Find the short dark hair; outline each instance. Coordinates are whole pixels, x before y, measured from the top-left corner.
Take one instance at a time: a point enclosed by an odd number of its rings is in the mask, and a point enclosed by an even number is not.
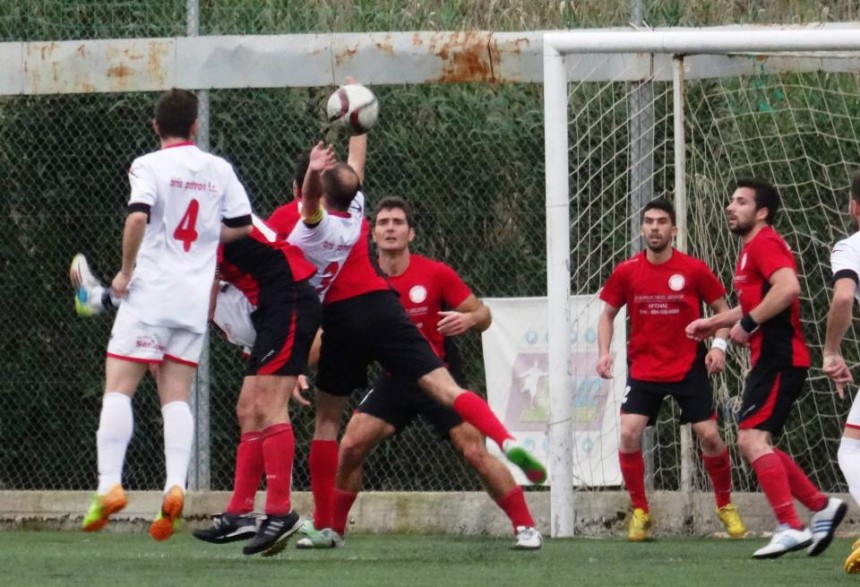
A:
[[[736,183],[736,188],[744,188],[753,190],[756,210],[767,208],[768,212],[765,221],[769,226],[773,224],[777,213],[781,206],[781,198],[776,188],[771,184],[762,180],[752,179],[739,179]]]
[[[414,228],[414,219],[411,207],[407,201],[398,196],[387,196],[378,202],[373,213],[374,221],[380,212],[384,210],[398,209],[404,212],[406,223],[409,228]]]
[[[294,162],[294,169],[293,180],[297,188],[301,191],[305,177],[309,166],[310,158],[310,150],[306,150],[297,156]]]
[[[198,116],[198,100],[197,96],[186,90],[174,88],[163,93],[156,102],[154,118],[158,126],[159,135],[162,139],[169,138],[176,138],[191,139],[191,129]]]
[[[358,176],[351,166],[346,163],[339,162],[322,173],[322,189],[326,197],[327,205],[338,211],[346,211],[359,190],[360,184]]]
[[[645,213],[650,210],[654,209],[666,212],[669,215],[672,226],[676,225],[676,213],[673,204],[668,200],[664,198],[657,198],[647,203],[643,209],[641,214],[640,221],[644,222]]]
[[[860,171],[855,171],[852,177],[850,191],[852,199],[860,203]]]

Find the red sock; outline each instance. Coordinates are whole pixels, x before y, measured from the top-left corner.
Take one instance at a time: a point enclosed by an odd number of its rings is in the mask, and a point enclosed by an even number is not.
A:
[[[338,444],[336,440],[312,440],[309,457],[309,467],[311,486],[314,504],[314,529],[320,529],[332,527],[333,496],[338,460]]]
[[[515,533],[518,526],[534,527],[534,521],[531,515],[525,500],[523,489],[518,485],[497,502],[499,506],[511,520],[514,531]]]
[[[709,456],[702,453],[702,460],[705,468],[711,479],[714,490],[716,504],[717,508],[721,508],[731,503],[731,489],[732,483],[730,458],[728,449],[726,448],[723,453],[716,456]]]
[[[777,519],[780,524],[786,524],[798,530],[804,526],[797,515],[793,502],[787,474],[779,456],[773,453],[769,453],[759,458],[751,464],[756,474],[759,484],[766,496]]]
[[[262,436],[259,432],[250,432],[241,435],[239,444],[237,448],[234,478],[234,488],[231,499],[226,508],[226,512],[232,514],[244,514],[253,511],[256,491],[259,489],[263,468]]]
[[[459,416],[479,430],[484,436],[492,439],[501,448],[505,440],[513,437],[490,409],[487,403],[472,391],[466,391],[457,396],[453,403],[453,409]]]
[[[337,532],[343,537],[347,524],[349,512],[358,494],[338,489],[334,489],[334,494],[333,498],[334,506],[333,521],[330,528]]]
[[[625,485],[630,496],[632,505],[634,509],[638,508],[647,513],[649,512],[649,506],[646,496],[644,478],[645,466],[643,457],[641,451],[626,453],[619,451],[619,461],[622,475]]]
[[[773,452],[779,457],[786,472],[792,496],[802,503],[809,511],[816,512],[827,506],[828,499],[809,479],[796,462],[786,453],[774,447]]]
[[[263,432],[262,450],[266,475],[267,495],[265,510],[266,515],[285,515],[291,511],[290,495],[292,467],[295,447],[293,430],[290,423],[282,423],[267,427]]]

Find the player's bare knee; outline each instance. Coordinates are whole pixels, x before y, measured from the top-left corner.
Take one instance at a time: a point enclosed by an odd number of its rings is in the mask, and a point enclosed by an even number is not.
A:
[[[362,465],[373,446],[367,439],[355,436],[345,435],[341,441],[338,456],[339,462],[339,466],[345,470],[351,470]]]
[[[641,442],[642,432],[631,427],[626,427],[622,425],[620,433],[619,446],[620,450],[627,453],[641,451]]]

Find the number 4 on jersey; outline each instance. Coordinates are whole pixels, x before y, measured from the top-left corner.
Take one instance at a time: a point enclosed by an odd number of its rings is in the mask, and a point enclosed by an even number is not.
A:
[[[187,208],[183,216],[173,234],[174,239],[181,241],[185,252],[190,251],[192,245],[198,238],[198,234],[196,230],[196,225],[199,209],[199,202],[195,199],[191,199]]]

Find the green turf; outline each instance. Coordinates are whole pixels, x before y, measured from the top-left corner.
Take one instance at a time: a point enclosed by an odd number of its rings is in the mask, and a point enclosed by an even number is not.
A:
[[[349,536],[346,548],[329,551],[298,551],[291,547],[281,554],[268,559],[242,556],[240,544],[216,546],[198,542],[185,532],[162,544],[153,542],[147,535],[110,533],[92,535],[70,532],[12,532],[0,532],[0,563],[5,585],[131,585],[137,587],[160,585],[323,587],[398,586],[477,586],[598,585],[624,586],[715,585],[730,587],[773,585],[824,585],[857,584],[860,577],[846,575],[841,567],[852,541],[838,538],[826,553],[815,559],[797,553],[772,561],[753,561],[749,554],[765,540],[663,539],[635,545],[619,540],[570,539],[546,541],[541,552],[511,551],[512,539],[430,536]]]

